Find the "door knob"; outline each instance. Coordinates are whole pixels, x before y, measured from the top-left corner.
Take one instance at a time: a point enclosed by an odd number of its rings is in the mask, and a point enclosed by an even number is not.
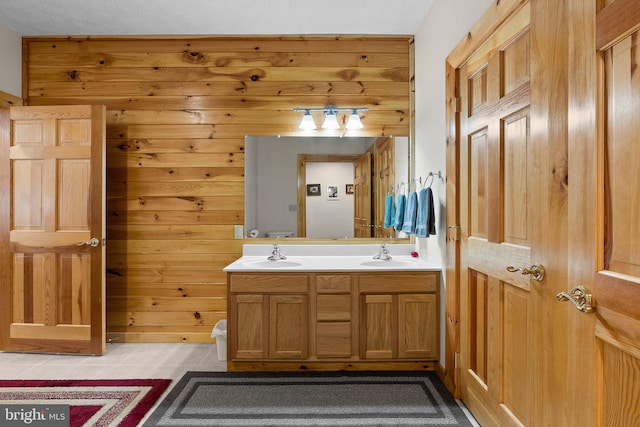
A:
[[[82,246],[87,245],[93,247],[97,247],[100,243],[100,242],[97,238],[93,237],[91,239],[85,242],[82,242],[76,243],[76,246]]]
[[[582,286],[578,286],[571,289],[570,293],[561,292],[556,295],[557,300],[561,302],[568,301],[572,303],[579,311],[586,313],[591,313],[595,311],[595,308],[593,304],[593,299],[592,295],[588,293],[586,289]]]
[[[533,279],[540,282],[544,279],[545,273],[545,269],[541,264],[535,263],[529,268],[518,268],[511,266],[506,266],[506,270],[510,272],[520,272],[524,275],[532,275]]]

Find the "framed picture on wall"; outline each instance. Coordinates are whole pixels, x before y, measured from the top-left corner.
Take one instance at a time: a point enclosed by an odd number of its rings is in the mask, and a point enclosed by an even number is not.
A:
[[[321,185],[319,184],[307,184],[307,196],[320,196],[321,194]]]
[[[354,194],[354,185],[352,184],[346,184],[345,189],[345,194]]]
[[[329,185],[327,188],[327,196],[328,200],[337,200],[339,199],[338,194],[338,186]]]

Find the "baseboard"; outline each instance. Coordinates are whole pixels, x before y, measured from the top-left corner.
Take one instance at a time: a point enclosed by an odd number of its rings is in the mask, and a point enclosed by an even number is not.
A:
[[[326,361],[268,361],[260,360],[246,361],[232,360],[227,362],[227,370],[230,372],[257,371],[335,371],[433,371],[435,368],[435,362],[429,361],[418,361],[396,362],[374,361],[360,362],[350,361],[336,362]]]
[[[456,393],[456,389],[454,380],[451,376],[447,375],[445,367],[439,363],[435,363],[435,371],[439,378],[443,383],[448,390],[453,396],[457,397]]]
[[[188,333],[152,332],[111,332],[107,331],[107,343],[209,343],[211,344],[215,343],[215,339],[211,338],[210,332],[196,333],[186,332]]]

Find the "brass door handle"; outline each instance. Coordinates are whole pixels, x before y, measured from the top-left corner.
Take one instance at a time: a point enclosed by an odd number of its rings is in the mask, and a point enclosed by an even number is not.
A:
[[[510,272],[519,272],[524,275],[532,275],[533,279],[540,282],[544,279],[545,275],[545,269],[541,264],[535,263],[529,268],[518,268],[511,266],[506,266],[506,270]]]
[[[97,238],[93,237],[91,239],[85,242],[82,242],[76,243],[76,246],[82,246],[87,245],[93,247],[97,247],[100,243],[100,242]]]
[[[587,292],[586,288],[582,286],[578,286],[571,289],[570,293],[562,292],[558,293],[556,297],[559,302],[567,301],[571,302],[579,311],[586,313],[591,313],[595,311],[595,308],[593,302],[593,296]]]

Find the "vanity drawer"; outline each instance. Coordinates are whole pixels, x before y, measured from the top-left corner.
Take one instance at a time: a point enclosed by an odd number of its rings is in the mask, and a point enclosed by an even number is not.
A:
[[[351,320],[351,295],[317,295],[316,308],[317,321],[347,321]]]
[[[437,288],[438,276],[438,272],[421,272],[417,273],[397,272],[391,273],[363,274],[359,275],[359,293],[386,293],[409,292],[413,293],[418,292],[435,292]]]
[[[236,293],[308,293],[309,285],[309,279],[307,274],[275,274],[269,273],[267,274],[231,274],[229,278],[229,292]]]
[[[347,274],[318,274],[316,277],[316,290],[318,294],[327,293],[351,293],[351,275]]]
[[[320,358],[350,358],[352,354],[351,326],[351,322],[334,322],[330,323],[317,323],[316,338],[317,356]]]

